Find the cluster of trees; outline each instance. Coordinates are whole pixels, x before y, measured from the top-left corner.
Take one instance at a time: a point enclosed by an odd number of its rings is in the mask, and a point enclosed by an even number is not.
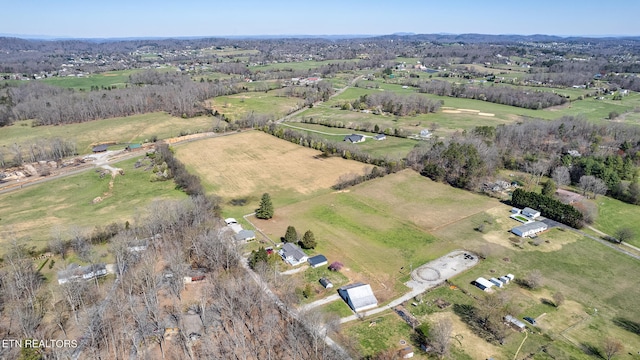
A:
[[[17,120],[35,119],[33,125],[53,125],[84,122],[92,120],[127,116],[152,112],[164,111],[175,116],[192,117],[206,112],[202,105],[202,101],[217,96],[226,95],[234,92],[233,88],[227,84],[203,83],[194,82],[188,77],[173,75],[170,82],[103,91],[94,91],[86,93],[46,85],[40,82],[32,82],[8,89],[8,95],[12,102],[7,111],[0,111],[0,116],[4,116],[0,123],[7,124]]]
[[[320,101],[327,101],[334,92],[335,92],[331,83],[326,81],[321,81],[311,85],[301,86],[290,86],[285,89],[284,92],[285,95],[291,97],[296,97],[304,99],[304,106],[310,106],[314,103]]]
[[[3,168],[11,166],[20,166],[23,162],[58,161],[66,157],[77,155],[77,148],[75,142],[71,140],[67,140],[60,138],[53,138],[49,139],[43,138],[39,138],[34,140],[20,144],[16,143],[12,144],[8,148],[4,147],[0,148],[0,167]]]
[[[383,92],[381,93],[365,94],[352,102],[343,104],[343,109],[348,110],[356,109],[360,110],[371,109],[380,114],[387,113],[399,116],[411,116],[419,114],[433,113],[440,109],[442,102],[437,100],[433,100],[417,94],[407,95],[401,95],[391,92]]]
[[[374,167],[365,169],[363,174],[359,175],[355,173],[350,173],[341,175],[338,179],[337,183],[331,187],[335,190],[342,190],[349,187],[354,186],[363,182],[377,178],[385,176],[390,173],[387,172],[388,168],[384,169],[379,167]]]
[[[287,227],[285,235],[282,238],[283,242],[288,243],[297,243],[304,249],[313,249],[317,246],[317,242],[315,236],[311,230],[306,231],[301,240],[298,236],[297,231],[294,226],[290,226]]]
[[[483,297],[477,301],[476,306],[455,304],[453,309],[471,329],[478,335],[488,341],[495,342],[502,344],[511,331],[503,319],[504,314],[509,312],[508,308],[510,300],[508,293],[501,292]]]
[[[164,177],[166,172],[166,179],[173,178],[178,188],[183,190],[187,195],[205,195],[205,191],[199,179],[196,175],[190,174],[182,162],[175,158],[172,149],[165,143],[157,143],[155,147],[155,152],[152,156],[155,164],[161,168],[165,166],[165,171],[163,171],[161,176]],[[158,178],[158,174],[154,174],[155,177]]]
[[[346,123],[340,120],[334,119],[320,119],[312,117],[302,117],[301,123],[318,124],[329,127],[342,128],[347,128],[356,131],[361,131],[377,133],[384,133],[385,135],[406,138],[411,134],[406,130],[401,128],[382,128],[377,124],[370,122],[348,122]],[[344,105],[342,109],[346,109]]]
[[[565,204],[555,199],[538,193],[526,191],[520,188],[513,191],[511,202],[513,206],[524,208],[525,207],[533,208],[540,211],[547,218],[557,221],[575,228],[581,228],[583,225],[583,214],[571,205]]]
[[[417,86],[420,92],[453,97],[474,99],[507,105],[531,109],[541,109],[566,103],[568,100],[564,97],[554,93],[546,91],[527,91],[505,86],[494,85],[488,86],[476,85],[454,84],[447,81],[431,80],[433,81],[419,82]]]

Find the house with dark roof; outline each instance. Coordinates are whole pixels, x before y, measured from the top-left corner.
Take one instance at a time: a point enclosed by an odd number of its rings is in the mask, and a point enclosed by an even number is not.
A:
[[[346,136],[344,139],[345,142],[356,143],[364,142],[365,141],[365,137],[362,135],[356,134],[353,134]]]
[[[302,251],[302,249],[296,245],[292,243],[285,243],[279,252],[280,255],[284,261],[293,266],[296,266],[308,260],[308,256]]]
[[[308,259],[308,261],[310,265],[312,268],[316,268],[327,264],[328,262],[327,258],[323,255],[317,255]]]
[[[372,309],[378,306],[377,300],[369,284],[356,283],[354,284],[347,285],[338,289],[338,293],[342,299],[346,302],[351,309],[356,312]]]
[[[386,135],[384,134],[378,134],[374,136],[374,139],[379,141],[384,140],[386,139]]]

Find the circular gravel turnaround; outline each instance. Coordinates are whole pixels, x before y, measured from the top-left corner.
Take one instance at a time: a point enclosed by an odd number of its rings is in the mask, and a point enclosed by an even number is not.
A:
[[[440,279],[440,275],[441,276],[439,271],[430,267],[423,267],[419,269],[418,269],[416,274],[421,280],[428,281],[434,281]]]

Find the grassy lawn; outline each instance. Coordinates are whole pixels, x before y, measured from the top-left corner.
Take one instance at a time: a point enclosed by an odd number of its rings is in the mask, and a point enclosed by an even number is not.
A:
[[[253,66],[249,68],[252,72],[278,70],[288,70],[292,71],[303,70],[308,70],[331,64],[337,64],[347,62],[359,61],[356,59],[350,59],[348,60],[336,60],[314,61],[287,62],[278,63],[274,63],[267,65]]]
[[[116,177],[112,189],[109,190],[110,175],[106,175],[102,180],[97,172],[91,170],[80,174],[54,180],[0,196],[0,242],[8,241],[13,237],[27,239],[38,248],[45,247],[53,229],[60,228],[64,233],[70,228],[76,226],[83,229],[93,230],[94,226],[103,226],[115,222],[123,224],[126,220],[133,222],[136,214],[141,214],[153,199],[161,198],[179,199],[187,196],[175,189],[173,182],[149,182],[150,174],[141,168],[134,169],[135,158],[113,165],[124,169],[125,175]],[[104,199],[97,203],[91,203],[97,196]]]
[[[254,112],[258,114],[270,115],[274,118],[279,118],[302,106],[303,99],[286,97],[281,95],[281,90],[272,90],[267,92],[253,92],[217,97],[209,101],[212,108],[232,120],[236,120],[247,114]]]
[[[640,247],[640,207],[636,205],[628,204],[618,200],[607,197],[601,196],[595,200],[598,207],[598,215],[593,227],[609,235],[614,236],[616,231],[621,228],[628,228],[632,229],[635,235],[632,239],[627,241],[631,244]]]
[[[387,349],[395,349],[399,350],[407,346],[413,346],[415,354],[419,354],[419,350],[415,348],[420,344],[413,344],[411,340],[412,328],[393,312],[389,311],[382,314],[368,318],[364,322],[357,321],[349,323],[343,326],[342,332],[348,336],[357,340],[360,346],[360,349],[363,356],[371,356]],[[405,345],[401,345],[401,341],[404,341]]]
[[[62,138],[76,142],[79,153],[83,154],[91,151],[91,144],[103,142],[114,142],[123,143],[148,141],[152,136],[156,136],[160,139],[178,136],[182,133],[195,133],[211,130],[213,118],[201,117],[186,119],[171,116],[165,113],[151,113],[140,115],[92,121],[82,123],[57,126],[43,126],[31,127],[31,121],[22,121],[9,126],[0,128],[0,147],[8,147],[14,143],[30,142],[40,138]]]

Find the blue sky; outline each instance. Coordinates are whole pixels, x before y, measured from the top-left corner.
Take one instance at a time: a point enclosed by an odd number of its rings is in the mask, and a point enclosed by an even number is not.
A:
[[[393,1],[363,0],[351,1],[347,0],[299,1],[281,0],[187,0],[181,1],[151,0],[110,0],[106,1],[50,0],[0,0],[0,8],[3,14],[0,21],[0,34],[34,35],[94,38],[123,37],[169,37],[190,36],[328,34],[388,34],[398,32],[431,33],[533,34],[568,35],[640,35],[640,26],[637,19],[640,13],[640,0],[619,0],[614,2],[586,0],[544,0],[532,1],[510,0],[472,0],[450,1],[409,0]]]

